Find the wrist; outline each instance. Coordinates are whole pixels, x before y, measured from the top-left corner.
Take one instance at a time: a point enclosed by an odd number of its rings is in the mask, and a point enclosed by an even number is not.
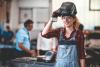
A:
[[[28,53],[32,55],[32,51],[28,51],[30,52]]]
[[[26,50],[27,53],[30,54],[31,54],[31,51],[30,50]]]
[[[53,22],[53,18],[51,17],[49,21],[49,23],[52,23]]]

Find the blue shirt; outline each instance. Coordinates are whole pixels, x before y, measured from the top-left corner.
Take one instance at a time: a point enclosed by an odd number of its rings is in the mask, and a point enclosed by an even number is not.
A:
[[[30,50],[30,44],[29,33],[27,29],[25,28],[23,28],[19,30],[16,35],[16,48],[18,51],[22,51],[22,49],[20,49],[18,45],[19,43],[23,43],[23,46],[26,48]]]

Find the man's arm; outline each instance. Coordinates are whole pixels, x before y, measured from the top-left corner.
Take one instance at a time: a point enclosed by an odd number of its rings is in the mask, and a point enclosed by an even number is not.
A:
[[[23,43],[20,43],[18,44],[19,48],[20,48],[24,51],[28,53],[32,56],[35,56],[35,51],[31,50],[28,49],[23,46]]]

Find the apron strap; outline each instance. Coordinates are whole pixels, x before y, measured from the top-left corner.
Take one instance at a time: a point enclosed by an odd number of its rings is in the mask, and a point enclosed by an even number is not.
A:
[[[60,33],[59,42],[62,38],[63,40],[63,32],[61,28]]]

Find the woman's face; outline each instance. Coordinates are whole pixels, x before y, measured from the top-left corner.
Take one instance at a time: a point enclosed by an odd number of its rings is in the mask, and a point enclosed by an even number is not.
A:
[[[75,20],[73,17],[69,16],[63,16],[61,17],[65,27],[70,27],[74,25],[72,24],[76,21]]]

